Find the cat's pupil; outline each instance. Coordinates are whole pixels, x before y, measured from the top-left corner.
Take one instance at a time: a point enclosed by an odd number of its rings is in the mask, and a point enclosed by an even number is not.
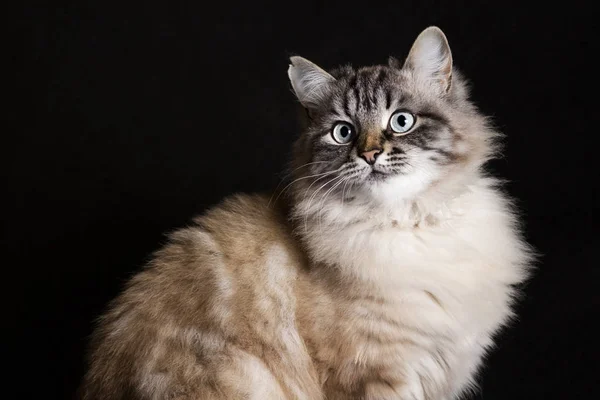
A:
[[[405,126],[406,124],[406,117],[403,115],[399,115],[397,119],[398,124],[401,126]]]
[[[350,130],[349,127],[345,126],[343,126],[340,131],[342,137],[345,138],[350,134]]]

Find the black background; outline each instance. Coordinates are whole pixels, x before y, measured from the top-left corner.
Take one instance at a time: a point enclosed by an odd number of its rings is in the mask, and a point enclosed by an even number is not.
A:
[[[362,65],[384,63],[390,54],[403,59],[421,29],[438,24],[447,34],[456,64],[473,83],[473,99],[507,135],[504,158],[490,164],[495,173],[511,180],[508,187],[524,214],[527,237],[542,255],[519,309],[519,320],[500,336],[480,380],[482,399],[598,399],[598,329],[594,327],[599,313],[598,230],[594,220],[598,214],[597,123],[592,123],[593,87],[598,80],[597,39],[592,9],[574,3],[532,5],[503,2],[444,2],[420,1],[316,3],[297,1],[273,5],[245,2],[171,2],[115,5],[104,1],[76,1],[59,6],[26,6],[7,16],[12,29],[7,37],[15,45],[15,52],[3,51],[14,71],[4,77],[18,90],[8,99],[9,128],[2,133],[3,198],[9,200],[2,217],[3,282],[11,338],[4,347],[12,357],[3,359],[15,378],[7,386],[15,390],[15,398],[70,398],[84,370],[84,349],[95,318],[124,283],[164,241],[164,233],[186,224],[194,216],[232,192],[268,190],[277,184],[297,131],[295,102],[287,78],[288,55],[299,54],[328,69],[343,63]]]

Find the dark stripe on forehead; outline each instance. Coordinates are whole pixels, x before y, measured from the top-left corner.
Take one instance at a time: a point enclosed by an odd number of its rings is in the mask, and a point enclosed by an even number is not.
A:
[[[349,93],[347,90],[344,94],[343,99],[343,110],[347,117],[351,117],[352,116],[351,111],[349,105]]]
[[[391,89],[388,87],[385,88],[385,93],[386,109],[390,109],[391,105],[392,97]]]
[[[376,79],[374,80],[369,79],[368,84],[370,87],[368,88],[369,100],[371,104],[372,109],[377,109],[378,99],[377,101],[378,95],[378,85]]]
[[[348,88],[350,89],[354,89],[352,88],[356,87],[357,79],[357,75],[358,74],[354,73],[353,74],[350,78],[348,84]]]
[[[370,101],[372,104],[372,106],[375,110],[377,107],[378,101],[377,97],[377,93],[378,93],[376,86],[369,91],[370,97]]]
[[[376,79],[376,86],[379,87],[383,87],[386,79],[387,77],[387,73],[385,69],[383,68],[381,68]]]
[[[376,100],[380,99],[383,93],[384,93],[385,83],[387,77],[387,73],[385,69],[380,67],[377,77],[375,81],[375,86],[373,90],[373,95]]]
[[[362,95],[361,102],[365,110],[369,111],[371,108],[370,100],[368,90],[368,78],[366,72],[363,70],[359,72],[358,77],[357,87],[359,91]]]
[[[352,70],[347,72],[353,74],[348,77],[348,81],[346,89],[343,95],[343,110],[347,117],[351,117],[355,114],[350,110],[351,94],[352,88],[355,87],[357,78],[355,73]]]
[[[353,91],[355,99],[355,112],[357,115],[359,110],[360,104],[360,92],[358,87],[356,86],[354,86]]]

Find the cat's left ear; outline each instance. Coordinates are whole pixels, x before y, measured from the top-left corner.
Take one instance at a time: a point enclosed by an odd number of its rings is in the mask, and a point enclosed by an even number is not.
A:
[[[317,108],[328,95],[335,78],[315,64],[299,56],[290,57],[290,65],[288,69],[288,75],[294,91],[299,101],[306,109]]]
[[[432,85],[434,89],[438,89],[443,93],[447,93],[450,89],[452,81],[452,68],[453,64],[451,51],[446,37],[442,30],[434,26],[425,29],[417,38],[414,43],[404,64],[403,68],[412,70],[414,75],[422,82],[429,85]]]

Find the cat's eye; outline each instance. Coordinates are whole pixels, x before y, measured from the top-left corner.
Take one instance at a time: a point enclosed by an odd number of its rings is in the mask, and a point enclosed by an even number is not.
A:
[[[355,131],[352,125],[348,123],[344,122],[338,122],[334,127],[332,131],[332,136],[334,140],[338,143],[342,144],[346,144],[350,142],[354,137]]]
[[[394,133],[400,135],[407,134],[411,130],[415,123],[415,116],[408,112],[404,111],[400,111],[393,114],[390,119],[389,124]]]

